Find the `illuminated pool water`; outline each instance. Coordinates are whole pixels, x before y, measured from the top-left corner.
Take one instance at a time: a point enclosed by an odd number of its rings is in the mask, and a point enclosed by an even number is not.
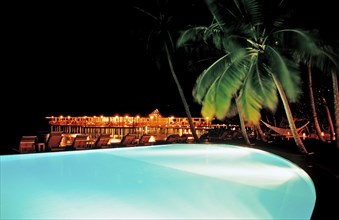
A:
[[[289,219],[310,219],[314,208],[316,197],[315,189],[311,179],[304,171],[294,164],[278,156],[260,150],[224,144],[174,144],[139,147],[62,152],[19,155],[5,155],[0,157],[1,161],[1,206],[0,219],[148,219]]]

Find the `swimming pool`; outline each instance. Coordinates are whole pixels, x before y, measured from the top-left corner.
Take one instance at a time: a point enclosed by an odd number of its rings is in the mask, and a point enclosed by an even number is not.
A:
[[[0,157],[1,166],[1,210],[0,219],[160,219],[310,219],[314,208],[316,197],[315,188],[311,179],[305,171],[289,161],[273,154],[263,151],[250,148],[224,144],[174,144],[138,147],[61,152],[14,155],[4,155]]]

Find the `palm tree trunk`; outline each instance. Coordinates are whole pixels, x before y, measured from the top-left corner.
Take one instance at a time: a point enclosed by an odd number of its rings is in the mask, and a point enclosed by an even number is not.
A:
[[[238,112],[240,123],[242,133],[247,145],[251,145],[251,143],[248,137],[248,135],[246,129],[244,120],[242,116],[240,106],[239,108],[237,97],[235,97],[236,107],[237,105]]]
[[[294,123],[293,117],[288,101],[284,90],[281,84],[276,78],[274,74],[272,74],[272,77],[278,90],[280,96],[282,100],[285,111],[291,132],[293,136],[295,142],[301,153],[308,154],[308,152],[303,143],[301,139],[297,133],[296,128],[295,121]]]
[[[255,126],[256,131],[259,133],[260,138],[263,142],[267,142],[267,139],[259,124]]]
[[[313,91],[312,78],[311,64],[308,64],[308,70],[309,88],[310,102],[312,113],[313,118],[316,131],[319,139],[323,142],[325,142],[326,141],[324,137],[321,134],[321,130],[318,119],[315,104]]]
[[[334,104],[334,111],[335,119],[336,131],[335,135],[336,139],[336,145],[339,150],[339,95],[338,82],[337,73],[334,71],[332,71],[332,82],[333,86]]]
[[[326,101],[325,97],[322,97],[323,102],[325,109],[327,117],[327,118],[330,128],[331,135],[330,135],[332,140],[335,140],[335,132],[333,123],[330,111]]]
[[[165,46],[168,63],[174,80],[176,84],[178,90],[183,104],[188,118],[189,126],[190,124],[190,129],[194,138],[195,143],[199,143],[199,139],[196,132],[195,127],[193,123],[192,117],[183,91],[179,81],[175,73],[172,63],[170,54],[166,42],[164,46]]]

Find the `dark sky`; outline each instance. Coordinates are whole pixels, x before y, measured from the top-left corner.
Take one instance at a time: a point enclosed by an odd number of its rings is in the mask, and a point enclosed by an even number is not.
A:
[[[145,40],[151,27],[147,26],[148,18],[133,8],[125,2],[114,1],[114,3],[96,3],[61,5],[49,3],[45,5],[33,5],[29,4],[13,6],[12,12],[7,19],[10,25],[8,34],[10,42],[10,49],[7,58],[11,68],[6,71],[6,81],[10,83],[12,89],[11,96],[6,98],[14,105],[24,103],[29,104],[33,98],[35,103],[41,103],[40,111],[48,115],[71,114],[105,114],[128,111],[132,108],[141,111],[151,111],[166,98],[169,106],[173,104],[173,100],[177,99],[177,92],[169,92],[174,86],[168,73],[158,71],[155,64],[147,55]],[[178,16],[183,16],[183,11],[177,10]],[[135,4],[141,7],[150,7],[139,4],[137,0]]]
[[[152,26],[147,17],[130,6],[135,5],[157,14],[158,10],[153,1],[124,0],[103,2],[87,1],[74,3],[62,2],[15,2],[2,9],[6,11],[4,18],[2,34],[6,37],[1,40],[5,48],[1,78],[1,94],[2,108],[5,119],[6,135],[11,136],[20,136],[48,128],[45,116],[72,115],[76,116],[93,115],[138,114],[147,115],[156,108],[166,116],[174,114],[178,116],[185,115],[176,87],[166,65],[159,70],[147,52],[145,42],[149,31]],[[301,0],[299,5],[295,5],[295,1],[289,1],[290,6],[295,9],[294,15],[297,22],[300,26],[321,27],[326,33],[338,32],[338,26],[332,18],[336,18],[334,2],[329,0],[321,1],[322,5],[316,5],[312,1]],[[204,1],[194,0],[169,0],[168,13],[173,16],[173,29],[184,29],[190,24],[205,24],[210,22],[211,16],[204,5]],[[186,68],[185,57],[181,58],[174,66],[185,91],[187,100],[190,104],[193,116],[199,117],[200,106],[193,102],[191,92],[198,73],[189,72]],[[333,29],[329,31],[325,30],[326,25],[332,25]]]

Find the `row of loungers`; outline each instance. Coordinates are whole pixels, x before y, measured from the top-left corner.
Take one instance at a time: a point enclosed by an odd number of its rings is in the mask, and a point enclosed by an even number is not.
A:
[[[38,142],[38,136],[22,136],[19,146],[19,149],[12,149],[19,153],[49,152],[53,151],[72,150],[96,149],[105,148],[120,147],[139,146],[143,146],[152,145],[156,143],[150,141],[152,136],[148,134],[144,134],[139,138],[134,134],[128,134],[123,137],[120,142],[113,144],[110,143],[110,134],[100,134],[98,138],[93,141],[88,140],[88,135],[80,134],[76,135],[73,139],[71,144],[67,146],[60,146],[63,138],[63,132],[50,132],[46,141],[42,143]],[[174,133],[173,135],[169,135],[163,143],[189,143],[192,139],[192,135],[188,134],[179,135]]]

